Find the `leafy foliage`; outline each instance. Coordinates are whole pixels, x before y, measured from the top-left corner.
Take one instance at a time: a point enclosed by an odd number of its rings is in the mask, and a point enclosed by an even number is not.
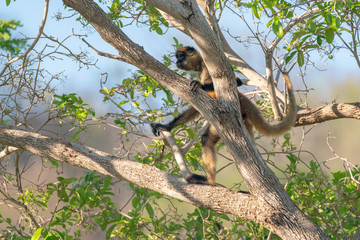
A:
[[[73,139],[74,141],[79,133],[85,129],[85,125],[84,127],[83,124],[89,115],[95,116],[95,112],[90,108],[86,107],[89,105],[84,103],[81,97],[77,97],[75,93],[70,93],[72,94],[54,95],[55,101],[54,99],[53,104],[58,112],[59,123],[62,123],[63,119],[70,117],[72,119],[69,123],[72,125],[75,125],[77,121],[79,130],[74,134]]]
[[[85,176],[78,179],[58,177],[56,182],[48,184],[40,193],[29,189],[16,200],[27,206],[28,210],[24,215],[37,211],[40,215],[54,206],[50,205],[50,200],[62,203],[51,213],[52,217],[42,226],[32,230],[31,239],[81,239],[85,231],[99,228],[106,233],[106,239],[119,238],[127,239],[160,238],[172,239],[177,238],[208,239],[218,238],[227,239],[252,239],[256,238],[279,239],[265,228],[258,224],[228,215],[219,214],[203,208],[183,209],[180,202],[169,200],[168,209],[164,211],[164,199],[161,194],[129,184],[132,193],[130,210],[125,213],[117,207],[117,199],[112,188],[113,180],[109,177],[103,177],[93,172],[88,172]],[[286,185],[286,190],[299,207],[317,224],[323,228],[332,239],[344,239],[352,235],[360,223],[360,217],[359,192],[355,183],[347,172],[340,171],[332,173],[327,177],[321,172],[320,165],[312,161],[309,166],[309,171],[298,170],[300,159],[289,153],[288,157],[287,173],[290,177]],[[0,215],[0,222],[8,225],[7,229],[9,233],[2,233],[2,237],[18,237],[22,239],[30,239],[30,236],[23,238],[11,230],[16,228],[11,219]],[[359,179],[360,173],[357,167],[352,170],[352,175]],[[31,220],[29,219],[28,225],[31,226]]]
[[[348,24],[349,20],[352,21],[359,18],[360,4],[356,1],[317,1],[311,6],[305,2],[295,6],[291,1],[255,0],[249,2],[243,1],[237,1],[237,7],[243,7],[251,8],[253,15],[259,20],[269,20],[265,26],[270,27],[275,36],[282,39],[286,34],[290,35],[290,40],[288,45],[283,47],[287,49],[289,54],[286,58],[286,64],[297,54],[297,62],[300,67],[304,65],[305,61],[304,53],[314,49],[325,53],[329,58],[333,58],[332,51],[332,45],[336,36],[342,37],[346,33],[354,34],[354,26]],[[294,15],[303,5],[314,11],[305,15]],[[284,32],[284,28],[289,27],[296,22],[296,26]],[[352,42],[351,45],[358,45],[358,42]],[[301,19],[301,21],[297,21],[297,18]]]
[[[1,20],[0,18],[0,49],[7,51],[11,54],[14,55],[18,54],[21,50],[21,49],[25,47],[26,42],[25,40],[15,39],[11,37],[11,31],[17,29],[17,27],[21,27],[20,21],[10,20]],[[9,5],[10,1],[8,1],[7,5]]]

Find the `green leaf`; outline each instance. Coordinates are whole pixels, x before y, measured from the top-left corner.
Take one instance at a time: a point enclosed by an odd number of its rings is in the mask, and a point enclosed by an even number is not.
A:
[[[329,44],[333,42],[334,38],[335,35],[333,30],[331,29],[326,29],[325,32],[325,38],[327,42],[328,44],[329,42]]]
[[[60,167],[59,166],[59,162],[55,161],[51,159],[49,159],[49,161],[51,164],[52,165],[56,168]]]
[[[276,19],[275,19],[272,25],[272,29],[276,36],[280,38],[284,37],[283,36],[283,27],[281,23],[278,18]]]
[[[190,138],[194,138],[196,136],[196,132],[192,129],[187,128],[186,130],[185,128],[185,130],[189,136]]]
[[[293,16],[293,12],[292,11],[288,11],[286,15],[286,18],[292,18]]]
[[[266,24],[267,28],[274,22],[274,19],[272,19]]]
[[[124,104],[128,103],[130,101],[124,100],[118,103],[120,104],[117,105],[122,106]]]
[[[42,227],[40,228],[38,228],[34,233],[31,238],[31,240],[36,240],[40,238],[42,230],[45,228]]]
[[[262,2],[266,5],[267,9],[268,8],[273,12],[274,11],[273,6],[273,2],[268,0],[266,0]]]
[[[298,64],[300,67],[304,65],[304,55],[302,51],[298,51],[297,60],[298,60]]]
[[[154,211],[152,207],[148,202],[146,205],[147,206],[145,206],[148,213],[151,219],[153,219],[154,215]]]
[[[315,49],[319,47],[318,45],[310,44],[311,45],[307,45],[302,48],[304,49]]]
[[[112,224],[114,225],[110,226],[106,232],[106,239],[111,239],[111,236],[112,232],[117,225],[118,224]]]
[[[294,56],[297,52],[298,51],[292,51],[294,52],[290,53],[290,55],[286,57],[285,62],[286,64],[289,63]]]
[[[258,3],[256,0],[252,5],[252,9],[254,16],[258,19],[262,18],[261,17],[261,11],[258,7]]]
[[[132,205],[134,208],[138,208],[137,207],[140,202],[140,201],[139,197],[134,197],[132,200]]]
[[[322,44],[322,37],[321,36],[317,36],[317,39],[316,40],[318,45],[321,46]]]

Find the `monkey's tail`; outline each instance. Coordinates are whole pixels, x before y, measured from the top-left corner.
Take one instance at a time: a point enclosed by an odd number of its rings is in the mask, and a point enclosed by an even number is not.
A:
[[[284,78],[288,91],[289,99],[289,103],[288,110],[286,116],[282,120],[282,121],[277,124],[272,125],[267,122],[260,111],[256,107],[249,110],[245,109],[247,115],[254,126],[259,132],[263,134],[272,136],[281,134],[289,130],[295,123],[297,116],[297,108],[294,91],[289,77],[286,73],[283,73]],[[244,107],[246,108],[252,103],[248,98],[244,97],[243,101],[244,103]]]

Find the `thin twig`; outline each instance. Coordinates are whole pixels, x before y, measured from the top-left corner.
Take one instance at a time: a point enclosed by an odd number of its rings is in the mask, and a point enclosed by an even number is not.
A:
[[[107,53],[106,53],[99,51],[92,46],[83,38],[82,37],[82,41],[83,41],[98,54],[98,55],[113,59],[114,59],[124,62],[128,62],[128,60],[127,59],[120,56],[115,55]]]
[[[0,76],[2,76],[4,72],[5,72],[9,65],[23,58],[25,59],[27,55],[35,46],[40,38],[44,28],[47,18],[48,11],[49,7],[49,0],[45,0],[44,11],[43,18],[37,35],[34,41],[28,49],[21,55],[13,59],[6,63],[4,68],[0,74]]]

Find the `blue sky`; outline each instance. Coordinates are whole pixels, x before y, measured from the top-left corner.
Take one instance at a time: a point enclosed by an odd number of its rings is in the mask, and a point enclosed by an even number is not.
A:
[[[48,69],[55,72],[59,72],[64,70],[68,79],[65,83],[60,83],[58,87],[60,92],[77,92],[90,100],[94,100],[94,95],[100,97],[98,93],[99,87],[99,77],[101,73],[109,72],[109,84],[112,84],[130,75],[129,69],[135,69],[129,65],[99,56],[97,65],[100,69],[94,68],[88,70],[84,68],[80,70],[74,61],[52,62],[46,63]],[[360,70],[351,57],[349,52],[343,51],[336,54],[335,60],[327,60],[324,65],[323,59],[319,59],[318,67],[327,71],[319,71],[313,68],[308,68],[306,79],[309,87],[317,86],[321,86],[322,92],[327,93],[326,86],[330,87],[334,84],[339,84],[343,81],[349,78],[360,80]],[[62,1],[50,1],[50,6],[48,19],[44,30],[46,34],[59,38],[60,41],[73,32],[90,35],[86,40],[99,50],[117,55],[117,53],[113,48],[100,38],[98,34],[91,27],[84,29],[72,19],[58,21],[53,17],[56,13],[63,10]],[[5,1],[1,1],[0,6],[0,19],[13,19],[20,20],[24,26],[19,31],[27,36],[35,37],[42,18],[44,2],[38,0],[32,1],[18,0],[15,2],[11,3],[9,7],[5,7]],[[142,46],[151,54],[160,60],[163,54],[173,51],[173,42],[172,37],[175,35],[183,44],[190,45],[194,45],[190,39],[174,30],[170,30],[165,36],[158,36],[157,34],[149,32],[147,27],[138,28],[132,27],[128,27],[122,30],[137,43]],[[251,48],[245,48],[231,40],[235,50],[239,52],[252,66],[262,74],[264,74],[264,60],[263,55],[260,49]],[[81,48],[82,50],[90,52],[95,58],[97,57],[91,49],[87,49],[86,45],[78,38],[73,38],[66,42],[73,52],[79,52]],[[225,28],[230,27],[233,23],[230,17],[222,22]],[[235,28],[235,33],[243,30],[240,28]],[[302,87],[300,80],[298,84],[293,78],[297,86]],[[68,11],[64,15],[71,15]]]

